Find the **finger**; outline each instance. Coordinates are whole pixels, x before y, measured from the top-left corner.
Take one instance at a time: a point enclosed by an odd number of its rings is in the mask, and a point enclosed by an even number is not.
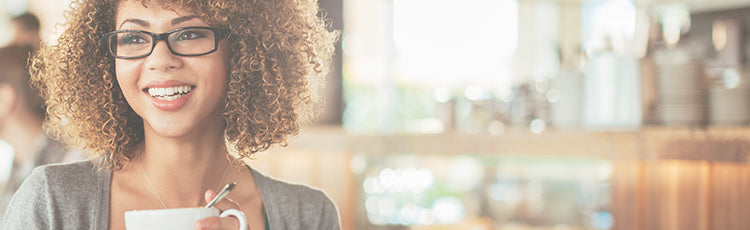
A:
[[[231,230],[239,228],[239,221],[237,218],[230,216],[221,218],[219,217],[210,217],[197,221],[195,225],[196,230]]]
[[[219,194],[211,189],[208,189],[204,194],[204,198],[206,203],[209,203],[215,197]]]
[[[240,208],[238,204],[236,202],[232,202],[227,195],[225,197],[213,206],[213,207],[218,209],[221,210],[233,209],[238,209]],[[204,195],[204,199],[206,200],[206,203],[210,203],[218,193],[210,189],[206,191]]]

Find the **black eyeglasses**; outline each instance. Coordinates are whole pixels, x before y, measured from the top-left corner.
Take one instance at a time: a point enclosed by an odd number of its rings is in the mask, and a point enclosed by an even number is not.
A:
[[[164,40],[167,44],[169,50],[174,54],[180,56],[199,56],[208,54],[216,51],[220,40],[227,38],[230,33],[229,29],[221,29],[209,27],[186,27],[170,31],[165,33],[157,34],[151,32],[138,30],[122,30],[110,32],[102,35],[106,47],[109,54],[115,58],[126,59],[136,59],[148,56],[152,53],[157,41]]]

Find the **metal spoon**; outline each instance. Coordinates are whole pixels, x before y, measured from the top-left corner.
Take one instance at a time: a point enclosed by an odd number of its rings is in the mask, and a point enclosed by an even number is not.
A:
[[[222,199],[234,188],[236,183],[234,182],[232,182],[228,184],[217,194],[217,196],[208,203],[205,207],[206,208],[210,208],[212,207]]]

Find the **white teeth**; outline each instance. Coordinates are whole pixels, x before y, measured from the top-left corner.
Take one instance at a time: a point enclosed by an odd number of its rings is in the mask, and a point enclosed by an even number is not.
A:
[[[188,93],[192,90],[192,86],[187,85],[185,86],[178,86],[162,88],[148,88],[147,93],[153,97],[163,100],[173,100],[181,97]]]

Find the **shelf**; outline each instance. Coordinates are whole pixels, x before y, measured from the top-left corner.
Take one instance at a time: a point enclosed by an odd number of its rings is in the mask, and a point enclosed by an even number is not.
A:
[[[304,128],[300,136],[289,142],[289,148],[371,154],[442,154],[446,155],[465,154],[551,155],[570,156],[588,156],[618,159],[628,158],[646,160],[667,159],[745,162],[747,153],[750,149],[750,127],[706,127],[700,128],[648,126],[633,130],[616,130],[612,131],[600,130],[593,131],[579,130],[548,130],[540,134],[536,134],[523,130],[510,130],[504,134],[495,136],[487,134],[474,135],[464,134],[405,134],[383,135],[364,135],[348,134],[343,128],[336,126],[314,126]]]

